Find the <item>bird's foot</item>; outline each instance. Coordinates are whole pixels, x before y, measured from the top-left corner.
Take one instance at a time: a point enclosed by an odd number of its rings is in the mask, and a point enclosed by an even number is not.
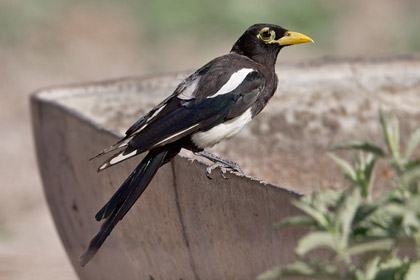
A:
[[[202,156],[214,162],[216,162],[210,166],[206,168],[206,175],[209,179],[213,179],[209,176],[213,170],[217,168],[220,168],[222,178],[227,179],[225,175],[227,171],[232,171],[237,172],[242,175],[244,174],[244,173],[238,164],[234,162],[224,159],[210,153],[203,151],[196,153],[197,155]]]

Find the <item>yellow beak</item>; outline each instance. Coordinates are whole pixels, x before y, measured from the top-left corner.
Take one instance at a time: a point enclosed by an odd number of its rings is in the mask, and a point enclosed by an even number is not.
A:
[[[301,33],[288,31],[286,34],[286,35],[275,41],[276,42],[281,46],[298,44],[310,42],[314,42],[311,38]]]

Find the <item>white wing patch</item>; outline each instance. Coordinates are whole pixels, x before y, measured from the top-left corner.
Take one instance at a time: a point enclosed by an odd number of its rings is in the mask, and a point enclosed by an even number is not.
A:
[[[185,87],[180,94],[178,94],[177,98],[184,100],[190,100],[196,97],[193,94],[195,91],[197,87],[200,80],[200,78],[199,77],[186,84],[185,83]]]
[[[134,136],[134,135],[129,137],[128,138],[121,141],[117,143],[113,146],[111,146],[112,150],[106,151],[108,150],[104,150],[104,153],[107,153],[115,149],[122,148],[122,147],[126,147],[130,141],[131,141]]]
[[[116,157],[112,158],[109,163],[112,165],[113,165],[125,159],[130,158],[130,157],[135,155],[137,151],[138,150],[134,150],[134,151],[130,153],[125,155],[121,154],[120,154]]]
[[[98,157],[115,150],[121,148],[126,147],[131,140],[134,136],[134,135],[127,138],[128,139],[123,139],[119,141],[113,145],[106,148],[96,155],[89,159],[91,160]]]
[[[159,108],[147,119],[146,123],[148,123],[162,111],[166,106],[166,104],[163,105]]]
[[[109,167],[127,159],[137,155],[139,152],[139,150],[135,150],[127,154],[124,154],[124,150],[116,154],[101,165],[98,169],[98,171],[101,171]],[[189,127],[185,129],[171,135],[162,140],[154,145],[153,146],[155,147],[161,145],[161,144],[170,140],[184,133],[197,127],[200,124],[196,124],[194,125]],[[123,148],[123,145],[119,146]]]
[[[216,93],[208,97],[208,98],[212,98],[217,96],[220,95],[225,94],[232,91],[238,87],[243,81],[247,76],[247,75],[255,70],[251,68],[243,68],[232,74],[227,83],[222,86]]]
[[[199,125],[200,124],[196,124],[192,126],[178,132],[174,134],[173,134],[166,138],[155,144],[154,146],[157,146],[173,138],[174,138],[179,135],[193,129]]]
[[[224,139],[228,139],[234,136],[240,132],[252,119],[251,108],[250,108],[241,115],[235,118],[218,125],[214,127],[207,131],[198,132],[193,135],[191,139],[196,146],[200,148],[212,147]]]
[[[109,167],[110,166],[114,165],[131,157],[137,155],[137,150],[135,150],[128,154],[123,155],[124,151],[122,151],[104,163],[98,168],[98,171],[104,170],[104,169]]]

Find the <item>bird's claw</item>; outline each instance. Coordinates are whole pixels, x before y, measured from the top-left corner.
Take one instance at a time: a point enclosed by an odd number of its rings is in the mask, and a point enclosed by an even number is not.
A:
[[[213,170],[219,167],[220,167],[221,174],[222,178],[227,179],[225,175],[227,171],[230,171],[237,172],[242,175],[244,174],[244,173],[238,164],[232,161],[227,160],[219,157],[210,153],[203,151],[199,152],[196,152],[195,154],[206,158],[214,162],[212,165],[207,167],[206,170],[206,176],[210,179],[212,179],[210,175]]]
[[[230,166],[232,170],[237,172],[241,175],[244,175],[244,173],[240,166],[238,166],[240,165],[234,162],[230,162],[231,165]]]
[[[206,176],[210,179],[212,179],[210,175],[213,170],[219,167],[220,169],[220,173],[222,177],[222,178],[227,179],[227,178],[225,175],[227,171],[232,171],[240,173],[242,176],[244,173],[238,164],[233,162],[228,162],[228,164],[226,164],[221,162],[217,162],[211,165],[206,168]]]

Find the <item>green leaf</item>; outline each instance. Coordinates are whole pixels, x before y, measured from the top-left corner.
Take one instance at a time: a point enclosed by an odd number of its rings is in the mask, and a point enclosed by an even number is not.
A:
[[[365,175],[367,179],[366,191],[367,192],[363,194],[363,197],[369,199],[367,200],[371,201],[371,194],[373,189],[375,178],[374,168],[375,166],[376,161],[372,161],[372,162],[368,164],[365,171]]]
[[[365,269],[365,278],[368,279],[375,279],[376,276],[379,270],[379,263],[381,259],[382,258],[378,256],[374,256],[374,257],[370,259],[366,262]]]
[[[341,192],[335,190],[327,189],[312,194],[302,199],[304,200],[301,201],[306,201],[313,204],[315,207],[321,209],[321,208],[326,210],[326,212],[329,207],[335,207],[337,203],[337,202],[341,196]]]
[[[408,160],[411,156],[413,152],[420,142],[420,128],[417,128],[411,133],[407,142],[405,153],[405,159]]]
[[[398,188],[392,188],[394,189],[390,189],[382,198],[380,198],[381,203],[393,203],[391,202],[398,203],[404,203],[404,198],[402,190]]]
[[[405,208],[405,211],[411,210],[413,213],[417,213],[420,215],[420,195],[418,194],[414,195],[412,195],[406,200],[404,204]],[[420,220],[420,216],[419,217],[419,222]]]
[[[381,148],[374,144],[367,141],[353,140],[349,140],[351,141],[346,141],[336,145],[331,146],[328,150],[329,151],[339,150],[348,149],[353,149],[360,150],[371,153],[379,157],[383,157],[386,155],[385,154]]]
[[[409,161],[405,163],[404,167],[405,171],[408,171],[414,168],[420,167],[420,159],[416,159],[418,160]]]
[[[389,151],[393,158],[398,161],[400,157],[399,132],[399,126],[398,121],[396,118],[392,118],[392,119],[386,116],[385,117],[381,111],[380,113],[380,117],[379,117],[383,135]]]
[[[418,280],[420,277],[420,261],[418,261],[413,263],[412,263],[409,268],[408,273],[406,275],[405,280]]]
[[[257,278],[258,280],[279,279],[295,277],[299,277],[299,279],[305,278],[314,279],[340,279],[339,271],[336,265],[329,262],[323,262],[316,259],[312,259],[307,262],[301,261],[296,261],[291,264],[276,267],[259,275]]]
[[[336,242],[332,235],[330,233],[321,231],[314,231],[316,232],[311,232],[307,234],[299,240],[297,246],[295,250],[297,255],[302,256],[306,254],[308,252],[315,249],[324,248],[330,248],[334,250],[335,250],[336,246]]]
[[[342,169],[345,175],[353,182],[355,182],[357,179],[356,173],[352,166],[346,161],[331,153],[327,153],[328,158],[329,157],[339,165]]]
[[[277,278],[284,277],[297,277],[295,276],[315,277],[315,270],[309,265],[304,262],[300,261],[296,261],[296,262],[288,265],[276,267],[261,274],[257,277],[258,280],[279,279]]]
[[[365,238],[367,235],[370,229],[367,227],[357,227],[352,230],[352,237],[353,239],[360,238]]]
[[[300,215],[302,216],[294,216],[285,218],[278,223],[274,226],[275,228],[276,229],[287,226],[307,226],[309,227],[316,226],[318,225],[314,219],[308,216]]]
[[[375,178],[374,169],[376,161],[376,157],[368,156],[365,161],[363,172],[363,182],[362,186],[363,186],[362,192],[362,196],[370,201],[371,200],[371,196],[373,185],[373,183]]]
[[[418,167],[412,168],[408,171],[406,171],[402,176],[401,174],[400,180],[402,180],[406,186],[407,186],[412,183],[420,180],[420,166]]]
[[[309,216],[313,218],[321,227],[328,228],[329,224],[329,220],[327,216],[326,216],[321,212],[311,206],[308,202],[298,201],[292,201],[292,204],[304,212]]]
[[[352,224],[354,218],[360,202],[360,189],[356,187],[352,187],[347,190],[342,195],[343,199],[338,203],[334,223],[336,231],[339,235],[340,247],[347,247],[347,243]]]
[[[353,224],[355,224],[355,225],[363,221],[376,211],[378,208],[378,206],[377,205],[367,204],[363,204],[358,207],[357,211],[353,220]]]
[[[403,260],[397,257],[392,257],[394,258],[387,259],[384,263],[380,264],[380,269],[377,274],[375,280],[406,280],[405,275],[407,274],[410,264],[408,260],[406,259]]]
[[[348,252],[349,255],[357,255],[364,254],[368,252],[387,251],[391,250],[393,248],[394,244],[394,243],[393,239],[389,238],[384,238],[386,239],[378,239],[370,241],[365,241],[349,247]]]

